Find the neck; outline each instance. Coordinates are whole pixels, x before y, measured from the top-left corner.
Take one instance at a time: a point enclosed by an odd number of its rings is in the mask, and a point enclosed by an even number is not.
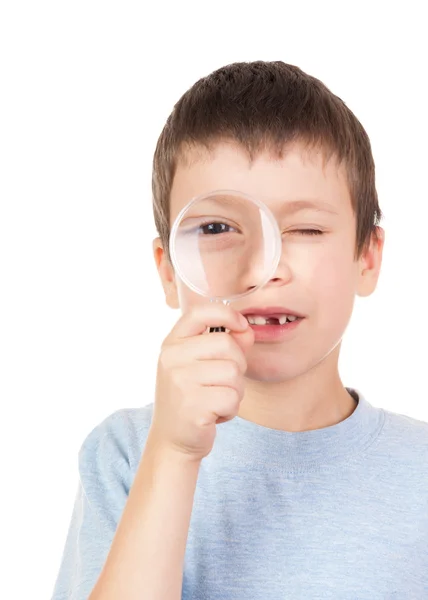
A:
[[[356,402],[343,385],[338,372],[337,358],[334,351],[323,361],[309,371],[300,376],[286,381],[274,383],[247,379],[245,392],[238,415],[244,419],[269,428],[292,432],[314,430],[337,424],[350,416],[356,408]]]

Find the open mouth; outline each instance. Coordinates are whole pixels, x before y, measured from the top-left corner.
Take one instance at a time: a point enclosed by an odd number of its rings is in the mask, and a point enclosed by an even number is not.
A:
[[[288,315],[282,314],[265,316],[257,315],[249,315],[245,315],[248,321],[252,325],[258,326],[275,325],[285,325],[301,319],[301,318],[294,315]]]

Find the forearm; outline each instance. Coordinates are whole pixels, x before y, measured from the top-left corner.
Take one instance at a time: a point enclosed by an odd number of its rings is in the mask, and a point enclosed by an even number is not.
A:
[[[98,580],[88,600],[181,600],[184,557],[200,463],[186,458],[177,453],[158,447],[150,433],[125,507],[116,532],[105,564]]]

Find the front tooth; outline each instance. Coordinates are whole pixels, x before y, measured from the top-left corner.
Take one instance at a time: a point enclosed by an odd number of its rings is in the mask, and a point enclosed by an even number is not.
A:
[[[265,318],[260,316],[256,316],[255,318],[254,316],[254,324],[259,325],[266,325],[266,320]]]
[[[255,324],[255,322],[254,317],[248,316],[247,315],[247,319],[250,324]]]
[[[288,315],[290,316],[287,316],[288,320],[292,322],[298,319],[297,318],[297,317],[292,315]]]
[[[286,323],[287,321],[287,316],[281,316],[279,319],[279,324],[282,325]]]

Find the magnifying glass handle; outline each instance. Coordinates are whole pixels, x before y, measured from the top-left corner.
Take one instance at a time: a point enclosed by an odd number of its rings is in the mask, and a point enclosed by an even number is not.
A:
[[[209,330],[210,333],[215,332],[224,332],[226,331],[225,327],[219,326],[221,327],[210,327]],[[230,303],[229,302],[227,299],[223,299],[221,302],[226,305]],[[217,300],[211,299],[210,298],[210,302],[214,302]]]

